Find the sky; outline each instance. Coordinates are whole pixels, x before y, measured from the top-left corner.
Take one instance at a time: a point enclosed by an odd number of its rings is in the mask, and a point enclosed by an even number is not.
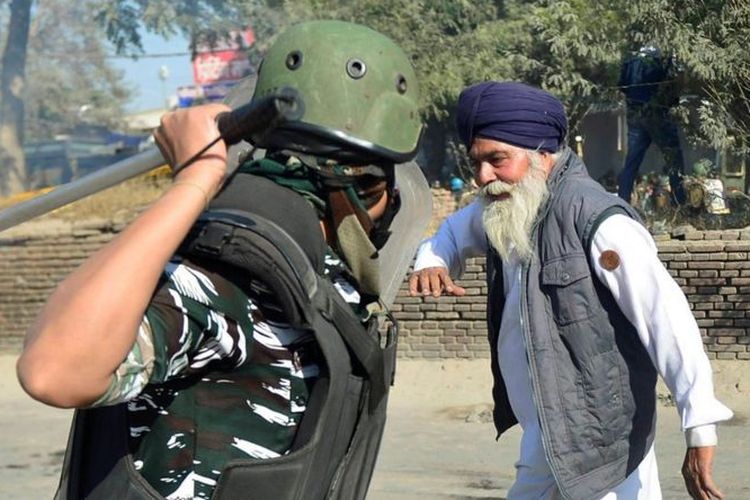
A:
[[[165,108],[167,98],[176,93],[176,87],[193,84],[193,74],[192,65],[189,53],[189,43],[187,39],[177,35],[167,40],[155,35],[146,33],[143,37],[144,56],[136,60],[121,58],[113,59],[114,66],[124,71],[124,77],[127,84],[134,90],[132,99],[126,106],[126,112],[137,112]],[[167,67],[168,77],[163,82],[159,76],[161,67]],[[182,55],[165,57],[152,57],[157,55],[178,53]]]

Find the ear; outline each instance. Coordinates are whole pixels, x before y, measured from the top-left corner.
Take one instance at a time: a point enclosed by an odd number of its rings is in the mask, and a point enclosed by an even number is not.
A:
[[[543,165],[546,175],[548,177],[554,167],[555,163],[555,159],[553,154],[549,152],[545,151],[541,151]]]

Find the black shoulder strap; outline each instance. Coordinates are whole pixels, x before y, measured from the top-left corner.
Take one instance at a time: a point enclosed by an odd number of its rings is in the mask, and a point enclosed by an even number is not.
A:
[[[261,216],[237,210],[212,210],[203,214],[177,253],[233,266],[241,271],[247,278],[259,280],[271,289],[292,326],[314,330],[313,315],[318,314],[333,325],[371,382],[370,409],[374,410],[387,391],[383,354],[377,339],[367,333],[363,325],[330,282],[320,277],[315,271],[308,257],[296,241],[277,224]],[[326,342],[323,332],[314,332],[320,343]]]
[[[584,245],[585,254],[588,256],[590,255],[593,238],[601,224],[609,217],[616,214],[622,214],[633,218],[633,214],[624,207],[619,205],[613,205],[603,210],[593,218],[592,223],[586,228],[581,236],[581,240]]]

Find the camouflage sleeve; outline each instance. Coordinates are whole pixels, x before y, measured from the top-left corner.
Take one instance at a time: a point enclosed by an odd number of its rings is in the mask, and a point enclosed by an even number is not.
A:
[[[206,370],[208,365],[229,368],[241,365],[248,357],[248,347],[252,337],[251,302],[243,292],[221,277],[186,261],[173,261],[166,266],[163,277],[145,314],[132,349],[113,375],[109,388],[93,406],[111,405],[130,400],[137,396],[147,384],[164,382],[168,380],[196,374]]]
[[[108,389],[91,407],[114,405],[135,398],[147,384],[153,371],[155,358],[153,337],[148,319],[144,317],[139,329],[135,342],[131,350],[112,376]]]

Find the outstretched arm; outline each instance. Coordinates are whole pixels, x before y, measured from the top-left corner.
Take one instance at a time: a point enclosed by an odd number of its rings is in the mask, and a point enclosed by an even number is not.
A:
[[[51,405],[63,407],[77,407],[89,405],[105,392],[115,371],[132,347],[141,321],[164,266],[208,202],[220,189],[226,175],[226,146],[220,141],[190,166],[178,172],[172,186],[150,207],[113,240],[90,257],[56,288],[27,334],[24,349],[16,367],[22,387],[34,398]],[[222,105],[207,105],[166,114],[154,135],[165,158],[173,167],[182,163],[219,135],[215,120],[216,115],[229,109]]]
[[[433,237],[424,241],[418,251],[413,272],[409,279],[409,287],[410,295],[431,295],[438,298],[443,292],[453,295],[464,295],[465,290],[453,282],[453,278],[459,277],[462,273],[466,259],[486,253],[487,245],[486,238],[482,224],[482,203],[475,201],[447,218]]]

